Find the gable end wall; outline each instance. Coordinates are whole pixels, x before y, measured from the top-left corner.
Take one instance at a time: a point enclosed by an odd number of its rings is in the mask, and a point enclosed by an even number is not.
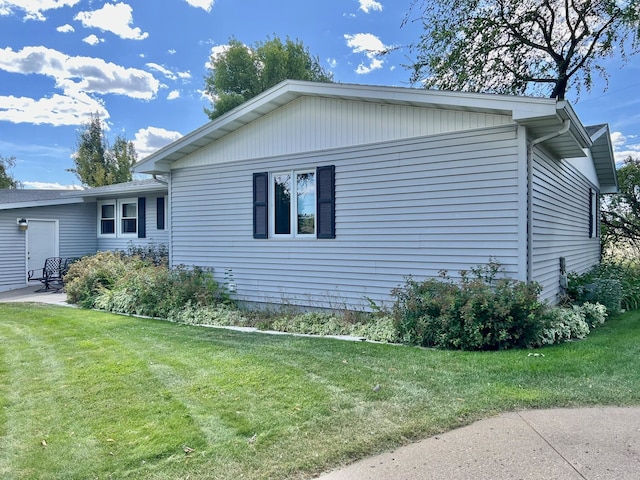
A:
[[[381,104],[312,97],[302,97],[258,119],[203,148],[195,155],[191,155],[175,163],[172,168],[179,168],[308,152],[326,150],[398,140],[510,124],[514,124],[510,116],[410,106]]]

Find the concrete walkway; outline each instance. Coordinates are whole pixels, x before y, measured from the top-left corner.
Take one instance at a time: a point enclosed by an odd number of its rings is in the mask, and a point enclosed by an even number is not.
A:
[[[400,448],[394,451],[366,459],[347,467],[320,476],[319,480],[470,480],[555,480],[640,480],[640,407],[629,408],[603,407],[593,408],[538,410],[507,413]]]
[[[67,298],[66,293],[61,290],[57,292],[53,291],[45,292],[35,292],[43,286],[39,283],[35,284],[25,288],[4,292],[0,292],[0,302],[30,302],[60,305],[69,307],[73,306],[66,302]]]
[[[561,480],[640,480],[640,407],[623,408],[613,407],[537,410],[505,413],[383,454],[362,460],[351,465],[320,476],[319,480]],[[35,302],[68,306],[65,292],[36,292],[38,284],[26,288],[9,292],[0,292],[0,302]]]

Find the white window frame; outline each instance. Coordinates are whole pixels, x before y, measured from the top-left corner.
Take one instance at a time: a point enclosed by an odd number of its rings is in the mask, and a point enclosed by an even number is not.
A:
[[[317,226],[317,181],[315,169],[302,169],[298,170],[288,170],[273,172],[270,174],[269,199],[269,214],[270,236],[274,238],[298,238],[305,239],[316,238]],[[302,174],[306,174],[310,173],[314,175],[314,232],[306,234],[298,233],[298,220],[297,216],[298,210],[297,175]],[[276,209],[275,178],[281,175],[290,175],[292,186],[290,209],[290,218],[291,232],[288,234],[276,234],[276,230],[275,213]]]
[[[117,215],[118,221],[118,237],[129,238],[137,238],[139,229],[138,221],[139,217],[138,206],[138,198],[127,198],[125,199],[117,199],[118,207]],[[124,217],[122,213],[122,207],[126,204],[135,204],[135,217]],[[136,225],[135,232],[123,232],[123,221],[127,219],[135,219]]]
[[[139,222],[138,202],[138,198],[126,198],[124,199],[116,199],[102,200],[97,202],[98,215],[97,234],[99,238],[137,238],[139,229],[138,220]],[[125,204],[135,204],[136,210],[136,214],[135,218],[136,222],[136,232],[122,232],[122,220],[135,217],[123,217],[122,212],[122,206]],[[108,234],[102,233],[102,205],[113,205],[115,213],[114,222],[114,233],[110,233]]]
[[[117,237],[117,224],[118,208],[116,200],[105,200],[103,201],[98,201],[97,204],[98,214],[98,218],[97,231],[98,237],[109,238],[113,238]],[[102,233],[102,207],[108,205],[113,206],[114,213],[114,217],[112,218],[114,222],[114,229],[113,233]],[[108,220],[111,220],[111,218],[104,218]]]

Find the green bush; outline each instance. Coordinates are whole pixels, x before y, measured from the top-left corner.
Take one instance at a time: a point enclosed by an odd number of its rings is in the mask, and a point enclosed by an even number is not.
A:
[[[215,281],[211,270],[198,267],[190,269],[182,265],[170,270],[164,265],[157,265],[153,258],[141,258],[136,255],[128,256],[119,252],[101,252],[94,256],[84,258],[72,265],[66,277],[66,288],[69,301],[85,308],[97,308],[116,312],[166,318],[174,311],[181,309],[190,302],[198,306],[208,306],[232,302],[226,290]]]
[[[603,324],[607,316],[606,307],[600,304],[586,303],[580,306],[576,305],[569,308],[559,307],[548,308],[544,313],[541,319],[544,327],[540,336],[539,345],[550,345],[564,342],[576,339],[583,339],[590,333],[591,329],[595,328],[599,325]]]
[[[635,310],[640,308],[640,267],[636,262],[608,261],[600,264],[583,274],[569,273],[568,278],[568,288],[567,292],[571,301],[580,304],[586,302],[599,303],[606,306],[609,315],[616,315],[621,309],[628,310]]]
[[[545,307],[538,299],[541,290],[538,284],[521,282],[506,278],[495,279],[500,267],[495,261],[472,270],[473,278],[466,272],[461,272],[462,281],[458,283],[451,281],[443,271],[440,279],[429,279],[419,283],[408,277],[404,286],[393,291],[394,301],[393,310],[398,337],[405,343],[431,347],[470,350],[494,350],[535,345],[538,340],[543,327],[538,318]]]
[[[120,252],[98,252],[96,255],[84,257],[71,265],[68,272],[65,276],[65,289],[69,302],[85,308],[94,308],[96,299],[103,290],[112,290],[119,279],[126,275],[126,271],[138,269],[141,264],[139,260],[134,257],[129,261],[125,261],[125,255]]]

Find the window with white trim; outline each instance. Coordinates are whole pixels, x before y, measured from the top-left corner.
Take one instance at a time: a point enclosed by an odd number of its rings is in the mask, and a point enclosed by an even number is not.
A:
[[[253,237],[257,239],[267,239],[271,237],[284,238],[288,237],[301,238],[333,239],[336,237],[335,230],[335,166],[329,165],[314,169],[253,173]]]
[[[137,199],[126,199],[122,200],[118,200],[120,219],[120,228],[118,232],[120,236],[137,236],[138,222],[138,203]]]
[[[108,200],[98,202],[98,213],[99,217],[98,224],[98,236],[103,237],[137,237],[139,228],[139,214],[138,210],[139,200],[135,198],[128,199]]]
[[[270,213],[273,219],[273,236],[313,236],[316,232],[316,194],[315,171],[289,171],[291,172],[274,173],[271,178],[272,206]]]
[[[99,218],[99,227],[98,234],[102,236],[115,236],[116,232],[115,230],[116,224],[116,205],[114,200],[110,202],[98,202]]]

